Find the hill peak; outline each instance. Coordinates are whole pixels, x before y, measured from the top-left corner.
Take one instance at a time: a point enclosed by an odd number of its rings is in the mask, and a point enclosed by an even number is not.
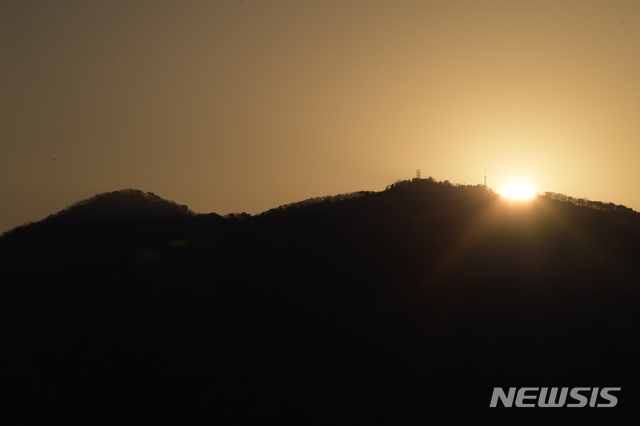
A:
[[[172,216],[189,215],[193,214],[186,205],[181,205],[169,200],[166,200],[151,192],[144,192],[140,190],[130,189],[102,193],[85,200],[77,202],[59,213],[58,215],[68,217],[89,219],[92,218],[120,218],[165,217]]]

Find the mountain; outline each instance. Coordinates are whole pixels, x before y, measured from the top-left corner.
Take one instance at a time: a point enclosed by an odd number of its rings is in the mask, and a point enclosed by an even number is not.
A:
[[[149,193],[129,190],[96,196],[37,223],[17,228],[0,236],[0,259],[4,345],[8,361],[2,365],[7,417],[13,421],[81,423],[287,423],[528,424],[604,423],[627,424],[637,420],[640,376],[637,361],[640,348],[640,214],[623,207],[547,193],[528,202],[510,202],[482,186],[460,186],[428,179],[395,182],[382,192],[362,192],[313,199],[276,208],[260,214],[201,215]],[[488,408],[494,387],[578,387],[620,387],[615,408]]]

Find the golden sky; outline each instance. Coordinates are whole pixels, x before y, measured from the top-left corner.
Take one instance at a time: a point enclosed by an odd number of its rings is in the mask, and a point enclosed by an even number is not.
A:
[[[150,191],[204,213],[257,212],[310,197],[364,190],[380,190],[397,180],[413,178],[418,167],[424,177],[470,184],[481,183],[486,166],[488,186],[497,191],[511,180],[525,182],[537,189],[621,204],[640,211],[640,47],[640,1],[485,1],[433,1],[165,0],[43,1],[0,1],[0,232],[58,211],[72,203],[105,191],[132,188]]]

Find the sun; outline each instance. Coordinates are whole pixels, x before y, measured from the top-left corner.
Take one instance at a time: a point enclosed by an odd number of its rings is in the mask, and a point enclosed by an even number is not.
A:
[[[505,187],[500,193],[503,197],[511,199],[518,200],[528,200],[532,199],[535,195],[535,191],[529,186],[524,184],[518,183],[514,183]]]

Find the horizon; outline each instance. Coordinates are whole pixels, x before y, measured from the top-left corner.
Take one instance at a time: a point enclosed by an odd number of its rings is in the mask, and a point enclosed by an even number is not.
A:
[[[491,424],[513,424],[528,420],[547,424],[562,419],[593,423],[636,416],[639,310],[640,214],[598,203],[564,204],[548,194],[531,200],[508,200],[481,185],[463,186],[424,178],[393,182],[385,191],[331,196],[288,205],[261,216],[214,217],[193,215],[175,202],[162,202],[157,195],[135,190],[103,193],[41,223],[0,238],[0,264],[9,362],[4,364],[8,389],[15,389],[8,413],[16,417],[61,418],[57,423],[94,418],[165,418],[240,419],[308,418],[326,423],[347,418],[433,420],[439,423],[467,424],[480,418]],[[616,390],[615,401],[595,391],[588,407],[616,407],[607,411],[569,410],[486,411],[495,405],[509,407],[518,387],[516,407],[525,391],[544,387],[553,382],[559,388]],[[503,401],[495,401],[496,388],[505,389]],[[572,392],[569,408],[584,399]],[[542,391],[538,406],[547,407]]]
[[[360,4],[351,0],[301,3],[288,0],[270,2],[189,0],[180,3],[142,0],[134,4],[72,0],[64,5],[31,0],[3,4],[0,9],[0,69],[0,168],[3,172],[0,188],[0,233],[47,217],[79,201],[110,191],[133,187],[184,204],[197,213],[259,213],[284,204],[320,196],[368,190],[379,191],[397,180],[412,179],[417,169],[437,180],[469,185],[482,184],[486,167],[487,186],[498,192],[509,183],[527,184],[539,193],[552,192],[618,204],[640,211],[640,194],[635,188],[640,172],[633,159],[640,155],[640,129],[634,121],[640,110],[640,58],[636,53],[640,40],[640,3],[629,1],[543,1],[538,3],[383,1]]]
[[[179,200],[168,199],[152,192],[133,188],[128,188],[96,194],[85,199],[74,202],[55,212],[49,213],[46,217],[19,225],[7,230],[0,230],[0,236],[21,227],[36,223],[69,210],[106,195],[120,193],[137,192],[151,196],[179,207],[187,208],[191,213],[198,215],[217,214],[222,217],[238,214],[247,214],[251,216],[257,216],[281,208],[285,208],[310,201],[322,201],[323,199],[353,194],[366,193],[372,194],[384,192],[399,184],[410,184],[422,181],[429,181],[437,185],[453,188],[465,187],[470,188],[484,187],[490,193],[513,203],[527,204],[538,198],[542,198],[570,204],[579,207],[600,210],[606,210],[612,206],[628,209],[635,213],[639,212],[627,206],[604,200],[592,200],[582,197],[575,197],[570,195],[551,191],[530,193],[531,188],[520,185],[514,185],[505,188],[505,192],[501,193],[486,185],[480,184],[471,184],[451,182],[447,180],[438,181],[429,175],[428,177],[416,177],[404,180],[400,179],[388,185],[380,191],[372,191],[366,190],[346,192],[335,194],[326,194],[298,200],[293,200],[276,206],[272,206],[262,211],[252,213],[244,211],[238,211],[225,213],[215,212],[196,212],[187,205],[181,204]],[[524,196],[520,191],[525,191]]]
[[[519,190],[531,191],[532,188],[517,184],[505,187],[506,193],[502,193],[489,186],[481,183],[473,184],[455,182],[451,182],[447,179],[438,181],[431,176],[427,177],[415,177],[411,179],[398,179],[390,183],[380,190],[362,190],[330,194],[317,195],[298,200],[293,200],[277,205],[271,206],[263,210],[256,212],[248,212],[243,210],[228,212],[202,212],[193,210],[188,204],[183,204],[192,212],[198,215],[214,213],[224,217],[228,215],[241,213],[253,216],[262,214],[274,209],[291,205],[310,200],[339,195],[350,194],[361,192],[371,192],[373,193],[382,192],[390,188],[391,185],[402,182],[414,182],[417,180],[431,180],[433,183],[449,185],[452,187],[474,187],[483,186],[495,195],[515,201],[527,203],[536,198],[540,197],[558,200],[578,206],[585,207],[575,201],[584,201],[596,203],[611,204],[628,208],[635,212],[636,210],[628,206],[605,200],[593,200],[583,197],[575,197],[571,195],[552,191],[547,191],[543,192],[535,191],[526,195],[510,193],[513,186],[520,187]],[[151,194],[165,201],[171,202],[180,205],[182,200],[170,199],[154,193],[137,188],[123,188],[121,189],[102,192],[80,200],[77,200],[54,212],[50,212],[45,216],[39,219],[22,223],[5,230],[0,229],[0,235],[7,233],[19,227],[42,221],[50,216],[60,213],[72,207],[77,204],[98,196],[113,193],[128,191],[140,191],[146,194]]]

